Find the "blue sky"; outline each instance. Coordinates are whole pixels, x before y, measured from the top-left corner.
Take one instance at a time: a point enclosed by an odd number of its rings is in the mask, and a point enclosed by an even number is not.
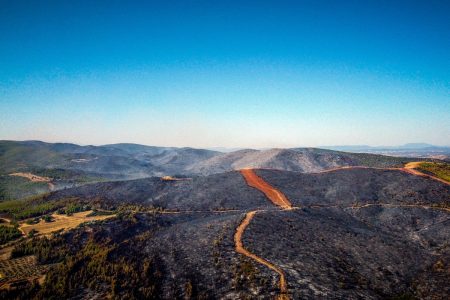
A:
[[[92,144],[128,142],[156,145],[206,147],[284,147],[352,144],[395,145],[411,142],[424,142],[450,146],[450,2],[446,1],[106,1],[0,1],[0,139],[34,139]]]

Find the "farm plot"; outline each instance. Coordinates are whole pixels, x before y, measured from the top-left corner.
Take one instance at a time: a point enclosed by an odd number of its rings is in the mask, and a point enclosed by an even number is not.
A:
[[[56,231],[62,230],[66,230],[77,227],[79,225],[86,222],[108,219],[116,215],[99,215],[89,216],[93,211],[85,211],[76,213],[70,216],[55,214],[52,215],[53,221],[51,222],[47,222],[43,220],[36,224],[30,224],[22,223],[19,228],[26,236],[33,230],[42,235],[49,234]]]
[[[0,289],[10,287],[10,285],[19,280],[28,280],[39,279],[53,266],[49,264],[45,265],[39,265],[35,256],[27,256],[15,259],[0,261]]]

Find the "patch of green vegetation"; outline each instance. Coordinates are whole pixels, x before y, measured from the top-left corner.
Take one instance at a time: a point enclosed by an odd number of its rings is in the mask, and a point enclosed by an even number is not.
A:
[[[61,262],[64,257],[64,253],[68,250],[65,243],[64,239],[59,235],[54,235],[52,239],[45,237],[39,238],[26,241],[15,245],[11,253],[11,258],[16,258],[29,255],[36,255],[39,262],[44,263],[54,263]]]
[[[26,221],[25,223],[29,225],[31,225],[39,223],[40,219],[38,218],[31,218],[27,220]]]
[[[57,169],[35,168],[31,168],[30,172],[39,176],[52,178],[57,181],[61,180],[62,181],[71,182],[79,184],[108,181],[107,179],[97,176],[89,175],[81,171],[72,170],[56,168]]]
[[[106,211],[100,210],[100,211],[96,209],[92,209],[94,210],[86,216],[89,217],[98,216],[111,215],[115,213],[111,211]]]
[[[10,201],[0,202],[0,211],[8,214],[16,220],[21,220],[33,217],[42,216],[40,215],[46,214],[55,210],[58,206],[56,202],[38,203],[33,203],[32,201],[24,200],[12,200]]]
[[[54,220],[52,216],[50,215],[46,215],[42,217],[42,221],[43,220],[48,223],[51,222],[55,221]]]
[[[33,238],[38,232],[36,229],[32,229],[28,234],[28,236],[29,238]]]
[[[19,199],[38,194],[48,192],[48,186],[46,182],[33,182],[25,178],[20,177],[16,176],[4,175],[0,175],[0,201],[12,200]]]
[[[92,209],[91,208],[91,207],[87,205],[82,205],[78,203],[71,203],[65,208],[64,212],[69,216],[73,215],[75,213],[84,211]]]
[[[20,244],[16,245],[11,254],[13,258],[29,255],[35,255],[40,263],[57,263],[62,262],[49,271],[45,283],[39,289],[35,298],[42,299],[53,299],[60,298],[65,299],[73,297],[78,293],[80,288],[87,288],[97,290],[106,286],[109,287],[109,295],[114,299],[156,299],[161,293],[161,270],[156,259],[146,258],[142,259],[136,251],[127,249],[125,253],[119,246],[109,244],[93,238],[84,243],[70,243],[78,245],[76,251],[71,250],[71,246],[67,241],[67,235],[56,235],[50,239],[45,237],[32,239]],[[77,240],[84,236],[74,231],[73,235]],[[195,288],[190,288],[192,294]]]
[[[50,149],[50,145],[38,142],[34,143],[23,143],[12,141],[0,141],[0,174],[7,174],[13,172],[18,172],[26,170],[34,166],[44,166],[52,164],[63,164],[67,159],[61,154]]]
[[[48,201],[47,198],[48,194],[41,194],[43,195],[34,196],[21,200],[13,200],[0,202],[0,213],[4,213],[11,217],[13,221],[29,219],[30,218],[36,218],[37,222],[43,216],[44,221],[51,220],[50,213],[56,212],[60,214],[66,214],[70,215],[76,212],[86,211],[91,209],[90,205],[81,203],[81,199],[70,197],[53,201]],[[33,220],[29,221],[33,223]]]
[[[2,245],[10,241],[21,237],[22,235],[20,231],[14,226],[10,226],[0,225],[0,245]]]
[[[450,163],[446,163],[442,162],[443,163],[433,162],[424,162],[419,165],[418,170],[422,171],[425,173],[430,173],[435,176],[442,179],[450,182]]]

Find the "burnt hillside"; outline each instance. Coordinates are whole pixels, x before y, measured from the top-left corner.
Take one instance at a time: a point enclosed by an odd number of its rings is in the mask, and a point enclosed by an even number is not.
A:
[[[395,170],[359,169],[346,169],[327,173],[311,174],[270,170],[257,170],[258,175],[287,196],[294,206],[292,210],[280,210],[267,200],[259,190],[248,187],[239,172],[231,172],[179,181],[164,181],[158,178],[102,183],[54,192],[44,201],[55,201],[69,197],[81,202],[111,208],[123,205],[137,205],[150,208],[146,211],[122,210],[116,218],[97,223],[85,225],[66,233],[55,234],[51,239],[37,238],[19,243],[13,252],[14,257],[36,254],[41,264],[58,263],[49,271],[45,285],[1,294],[4,298],[45,299],[51,296],[64,298],[79,297],[84,299],[110,297],[116,299],[160,298],[165,299],[222,299],[251,298],[270,299],[279,294],[277,274],[270,269],[236,252],[234,237],[236,229],[249,211],[257,211],[243,235],[243,244],[251,252],[277,266],[285,273],[288,293],[292,299],[446,299],[449,293],[450,217],[448,210],[450,191],[448,185]]]

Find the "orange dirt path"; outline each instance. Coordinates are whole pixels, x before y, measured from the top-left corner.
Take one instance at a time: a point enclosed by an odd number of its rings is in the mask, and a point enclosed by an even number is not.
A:
[[[279,300],[289,299],[287,295],[287,285],[284,273],[281,269],[264,259],[254,254],[249,251],[243,246],[242,239],[245,230],[250,223],[250,222],[258,211],[251,211],[246,214],[244,219],[237,228],[234,236],[235,246],[237,252],[246,256],[264,265],[279,274],[280,278],[279,282],[279,286],[281,293],[278,297]]]
[[[239,171],[245,179],[248,185],[259,190],[265,194],[268,199],[276,205],[284,209],[291,209],[292,205],[285,195],[278,190],[273,187],[256,174],[253,169],[243,169]]]
[[[279,274],[280,278],[279,285],[281,293],[276,299],[283,300],[289,299],[287,292],[287,282],[283,270],[264,259],[249,251],[243,246],[242,239],[245,230],[248,226],[255,215],[259,211],[255,210],[247,213],[244,219],[237,228],[234,237],[236,251],[264,265]],[[253,169],[243,169],[239,171],[248,185],[259,190],[264,193],[271,202],[282,209],[297,209],[300,207],[293,207],[284,194],[272,186],[256,174]],[[362,166],[346,166],[322,171],[316,173],[326,173],[346,169],[370,169],[391,170],[405,172],[414,175],[428,178],[439,181],[446,184],[450,184],[449,182],[431,175],[425,174],[415,169],[419,164],[420,162],[407,163],[403,168],[377,168]],[[415,207],[435,209],[440,209],[445,211],[449,211],[449,208],[427,207],[419,205],[401,205],[407,207]],[[371,206],[376,204],[366,204],[366,205],[351,207],[357,209]],[[389,207],[392,205],[385,205]]]
[[[236,250],[237,252],[246,256],[252,259],[274,271],[279,275],[279,283],[280,293],[277,297],[278,300],[288,300],[289,298],[287,291],[287,283],[285,275],[282,269],[264,259],[249,251],[243,246],[242,239],[245,230],[255,215],[259,211],[255,210],[247,213],[244,219],[238,227],[237,227],[234,238]],[[293,209],[292,205],[285,195],[265,181],[255,173],[253,169],[242,169],[240,172],[249,186],[257,189],[264,193],[267,198],[275,205],[284,210]]]
[[[417,168],[419,167],[422,162],[418,161],[420,162],[413,162],[407,163],[403,169],[402,170],[406,172],[411,174],[428,178],[439,181],[445,184],[450,185],[450,182],[432,175],[426,174],[416,169]]]

